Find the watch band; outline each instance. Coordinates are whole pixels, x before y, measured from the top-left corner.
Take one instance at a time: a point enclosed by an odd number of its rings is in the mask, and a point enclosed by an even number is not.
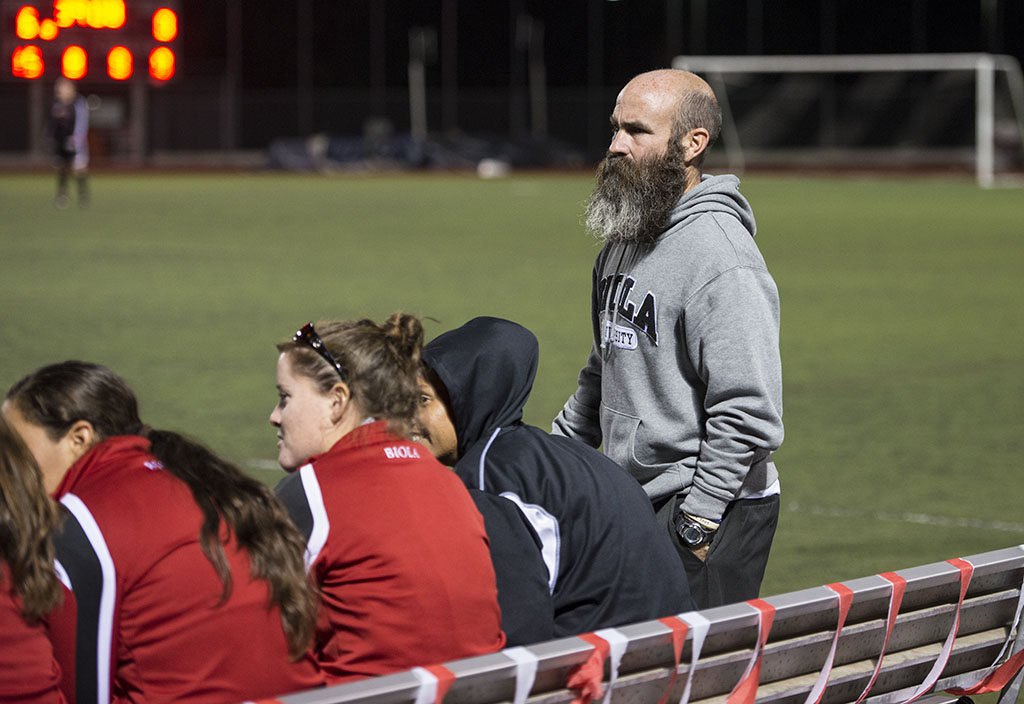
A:
[[[717,530],[720,526],[721,522],[716,520],[702,517],[687,513],[682,513],[686,518],[691,521],[699,524],[708,530],[713,531]]]

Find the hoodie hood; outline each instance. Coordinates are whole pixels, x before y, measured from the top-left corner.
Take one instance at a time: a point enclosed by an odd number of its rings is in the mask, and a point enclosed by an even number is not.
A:
[[[521,420],[523,408],[530,394],[538,366],[539,350],[537,339],[529,330],[511,321],[490,317],[477,317],[460,327],[438,336],[423,348],[421,358],[424,364],[436,373],[446,388],[451,406],[452,420],[457,436],[459,457],[463,457],[471,446],[497,428],[514,424]]]
[[[723,175],[715,176],[703,175],[700,184],[683,195],[671,213],[666,230],[672,231],[691,218],[710,213],[720,213],[736,217],[751,236],[755,236],[756,226],[752,208],[749,203],[739,190],[739,179],[732,175]]]

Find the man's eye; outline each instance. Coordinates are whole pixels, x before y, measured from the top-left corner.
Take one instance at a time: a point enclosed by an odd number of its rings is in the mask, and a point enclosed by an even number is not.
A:
[[[426,406],[430,404],[431,402],[431,397],[430,397],[426,395],[421,395],[420,400],[420,405],[422,406]]]

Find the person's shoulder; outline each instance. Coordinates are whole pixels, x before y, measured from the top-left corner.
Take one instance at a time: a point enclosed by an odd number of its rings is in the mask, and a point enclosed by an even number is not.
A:
[[[493,457],[504,454],[524,454],[534,452],[540,447],[544,446],[552,436],[538,427],[520,422],[514,425],[502,428],[501,432],[490,443],[488,450],[488,456]]]
[[[353,481],[374,484],[373,488],[391,482],[406,487],[448,484],[462,486],[462,482],[450,469],[434,458],[428,448],[413,440],[393,435],[379,436],[377,441],[372,446],[367,446],[358,463],[358,477],[352,477]]]
[[[168,470],[161,461],[147,452],[139,451],[123,453],[95,462],[84,468],[72,468],[76,475],[66,485],[59,498],[64,503],[79,502],[93,512],[107,512],[117,517],[139,506],[152,506],[164,503],[171,496],[176,494],[179,487],[185,487],[184,483]]]
[[[501,433],[475,444],[457,464],[455,470],[464,480],[469,487],[477,484],[481,459],[485,461],[488,472],[495,471],[506,477],[517,477],[517,481],[531,482],[532,478],[544,473],[558,473],[562,471],[558,463],[552,461],[552,455],[560,452],[557,446],[552,445],[549,434],[537,427],[521,423],[501,428]]]
[[[764,268],[764,261],[751,233],[738,219],[727,212],[710,210],[692,215],[665,233],[652,252],[653,257],[663,258],[676,263],[686,262],[685,269],[689,270],[699,284],[707,281],[733,268],[742,267]]]
[[[565,458],[565,466],[573,462],[579,467],[573,467],[571,471],[586,471],[608,477],[613,481],[620,481],[624,479],[635,484],[635,480],[622,468],[601,451],[576,439],[558,435],[549,434],[538,428],[533,428],[538,435],[543,437],[542,441],[554,452]]]

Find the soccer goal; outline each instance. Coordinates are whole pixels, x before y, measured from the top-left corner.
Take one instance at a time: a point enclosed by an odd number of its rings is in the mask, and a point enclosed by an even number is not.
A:
[[[828,55],[809,56],[676,56],[672,66],[702,74],[714,88],[723,110],[722,142],[730,171],[742,172],[747,165],[864,165],[882,168],[962,165],[974,170],[979,186],[992,187],[1000,175],[1024,171],[1024,82],[1019,61],[1009,55],[969,54]]]

